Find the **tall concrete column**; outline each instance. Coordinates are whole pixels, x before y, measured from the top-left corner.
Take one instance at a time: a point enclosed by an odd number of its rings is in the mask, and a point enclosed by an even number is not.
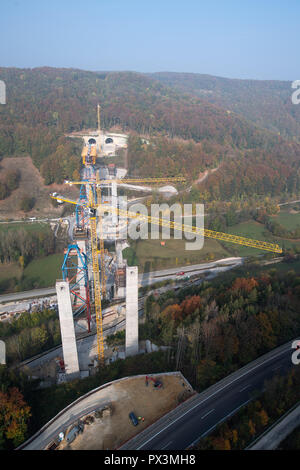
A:
[[[111,199],[112,207],[116,209],[117,209],[118,198],[117,197],[117,184],[116,182],[112,182],[111,185]],[[112,220],[115,225],[118,223],[118,215],[114,213],[112,215]]]
[[[120,267],[124,264],[122,252],[123,248],[124,249],[123,245],[123,241],[116,240],[115,245],[115,249],[117,261],[117,266]]]
[[[80,374],[76,341],[72,308],[68,281],[56,281],[56,287],[59,315],[62,343],[63,354],[66,374],[69,379],[76,379]]]
[[[126,328],[125,337],[126,357],[138,354],[139,349],[138,334],[138,267],[127,267],[126,270]]]
[[[0,340],[0,364],[6,364],[6,346],[4,341]]]

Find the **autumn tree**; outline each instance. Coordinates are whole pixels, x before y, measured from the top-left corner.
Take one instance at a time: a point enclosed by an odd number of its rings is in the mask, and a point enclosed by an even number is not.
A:
[[[12,446],[16,447],[23,442],[26,436],[28,419],[31,415],[30,408],[25,401],[22,394],[17,387],[12,387],[6,392],[0,392],[0,444],[2,448],[8,448]]]
[[[27,196],[23,196],[20,201],[20,209],[25,212],[29,212],[33,208],[35,203],[35,199],[33,197]]]

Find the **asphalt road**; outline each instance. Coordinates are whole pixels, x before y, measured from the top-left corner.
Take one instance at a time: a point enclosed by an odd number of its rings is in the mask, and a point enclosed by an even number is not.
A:
[[[184,266],[146,273],[139,275],[139,285],[142,286],[150,285],[157,282],[168,279],[180,279],[180,276],[176,276],[176,273],[183,271],[187,274],[196,274],[202,272],[220,272],[242,264],[243,258],[228,258],[208,263]],[[47,288],[37,289],[15,293],[5,294],[0,296],[0,303],[10,302],[52,295],[56,295],[56,291],[55,287],[51,287]]]
[[[48,288],[37,289],[26,291],[13,293],[1,295],[0,298],[0,303],[4,303],[8,302],[17,301],[21,300],[26,299],[41,297],[52,295],[56,295],[56,291],[55,287],[50,287]]]
[[[211,262],[192,265],[183,266],[145,273],[139,275],[139,285],[144,286],[165,280],[170,279],[178,279],[183,278],[187,275],[193,275],[201,273],[210,272],[215,273],[224,271],[240,265],[243,263],[243,258],[239,257],[230,257]],[[176,274],[180,272],[184,272],[184,275],[181,276]]]
[[[215,428],[217,424],[236,412],[242,406],[252,399],[253,393],[256,389],[262,391],[264,387],[264,381],[279,373],[285,373],[289,368],[296,367],[292,364],[291,357],[292,351],[291,342],[265,355],[224,379],[192,399],[190,407],[186,408],[187,402],[180,406],[125,444],[120,450],[126,449],[147,450],[183,450],[189,447]],[[100,403],[96,392],[76,403],[64,412],[55,420],[33,439],[19,447],[26,449],[42,449],[55,437],[70,424],[98,407]],[[181,413],[180,409],[185,406],[185,411]],[[134,445],[136,441],[139,445]]]
[[[247,370],[243,370],[229,382],[220,387],[212,388],[211,394],[202,398],[200,393],[198,402],[193,402],[190,409],[170,422],[166,419],[166,424],[160,428],[154,434],[149,427],[149,434],[146,433],[142,441],[138,443],[127,443],[124,449],[150,450],[184,450],[197,442],[200,438],[208,434],[221,422],[236,412],[241,407],[251,401],[254,391],[262,391],[264,388],[264,381],[279,373],[280,374],[285,373],[288,369],[298,366],[293,365],[291,359],[292,351],[291,342],[286,344],[281,351],[275,350],[271,357],[267,357],[261,364],[255,364]]]

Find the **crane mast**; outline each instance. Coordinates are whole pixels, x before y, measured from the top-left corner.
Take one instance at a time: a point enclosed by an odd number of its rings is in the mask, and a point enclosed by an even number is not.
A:
[[[100,129],[101,129],[100,124],[101,124],[100,117],[100,113],[101,107],[99,103],[97,106],[97,112],[98,128],[99,144],[99,156],[101,152],[101,137],[100,139],[101,134]]]
[[[101,365],[104,365],[104,350],[103,327],[102,309],[101,300],[101,286],[99,270],[98,253],[98,241],[97,237],[96,216],[91,216],[90,219],[91,244],[94,285],[95,309],[96,320],[97,336],[97,345],[98,357]]]

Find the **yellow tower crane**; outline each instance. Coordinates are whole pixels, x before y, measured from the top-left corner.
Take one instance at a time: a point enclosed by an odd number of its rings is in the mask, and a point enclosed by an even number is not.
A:
[[[97,184],[97,203],[93,200],[92,191],[89,191],[89,203],[82,202],[82,206],[87,208],[90,213],[90,224],[93,268],[95,299],[95,304],[97,331],[98,358],[102,365],[104,361],[103,319],[102,317],[101,296],[105,291],[105,279],[103,272],[105,273],[104,258],[104,243],[100,232],[100,253],[102,278],[100,282],[98,255],[98,244],[96,218],[97,208],[98,210],[100,227],[102,231],[102,219],[104,212],[111,212],[127,218],[137,219],[145,222],[167,227],[178,230],[182,230],[186,232],[203,235],[205,237],[212,238],[223,241],[277,253],[283,253],[278,244],[270,243],[230,234],[203,229],[188,225],[175,223],[175,222],[161,218],[148,216],[134,212],[119,209],[105,204],[105,207],[101,202],[101,192],[100,185],[104,180],[100,180],[94,183],[78,182],[69,182],[69,184]],[[74,201],[60,196],[51,196],[53,199],[78,205],[78,201]],[[111,182],[111,180],[105,180],[105,182]],[[129,180],[119,180],[124,182]]]
[[[156,184],[174,182],[184,182],[186,181],[184,177],[174,177],[156,178],[152,178],[148,177],[150,178],[135,178],[113,179],[106,179],[100,180],[96,183],[98,183],[102,185],[110,184],[114,182],[118,184],[147,183],[152,184]],[[86,185],[91,183],[87,181],[70,181],[66,180],[65,183],[69,185],[79,185],[84,184]]]
[[[96,211],[93,193],[91,189],[89,192],[90,226],[90,234],[93,272],[94,290],[95,311],[97,335],[97,349],[99,362],[103,367],[104,363],[104,349],[103,326],[103,322],[101,298],[104,295],[106,282],[103,282],[103,275],[100,282],[99,264],[98,257],[98,245],[97,228]],[[104,246],[103,247],[100,242],[100,256],[101,262],[104,255]],[[101,266],[101,275],[105,270],[104,262]],[[96,206],[101,207],[101,202]],[[102,238],[100,232],[100,240]],[[101,196],[99,200],[101,201]]]

